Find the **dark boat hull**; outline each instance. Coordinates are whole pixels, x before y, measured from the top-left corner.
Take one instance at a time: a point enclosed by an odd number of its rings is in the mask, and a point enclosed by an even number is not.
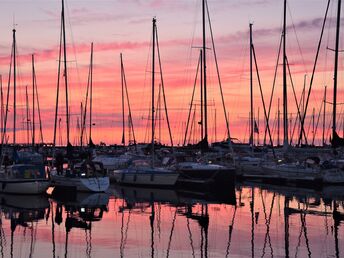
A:
[[[218,186],[235,186],[235,168],[228,168],[226,169],[213,170],[211,169],[207,170],[207,169],[198,170],[192,169],[179,170],[180,175],[177,182],[178,186],[186,186],[184,185],[193,186],[197,186],[202,187],[207,184],[210,188]]]

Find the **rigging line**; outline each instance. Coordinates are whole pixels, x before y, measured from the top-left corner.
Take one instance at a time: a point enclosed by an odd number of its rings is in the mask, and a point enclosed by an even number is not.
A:
[[[331,138],[330,133],[330,131],[332,126],[329,122],[327,127],[326,134],[326,139],[330,139]],[[330,122],[332,120],[332,116],[333,116],[331,113],[330,118]]]
[[[308,91],[306,103],[304,109],[304,113],[301,122],[301,128],[305,129],[304,128],[304,124],[310,97],[311,92],[314,78],[316,68],[322,42],[322,40],[326,23],[328,12],[331,0],[328,0],[327,6],[324,19],[323,21],[322,28],[319,41],[318,44],[317,51],[311,77],[309,89]],[[302,132],[301,130],[298,141],[298,145],[300,145],[302,136]]]
[[[195,258],[195,253],[193,244],[192,233],[190,227],[190,222],[188,216],[187,219],[187,227],[189,235],[190,244],[192,252],[192,257]]]
[[[120,232],[121,233],[120,246],[119,251],[120,249],[120,257],[124,257],[124,252],[122,251],[124,251],[123,247],[124,235],[124,211],[122,211],[121,221],[121,225]]]
[[[318,115],[316,126],[314,134],[313,133],[312,145],[314,145],[315,140],[315,136],[317,131],[320,119],[321,114],[322,112],[323,106],[323,102],[321,102],[321,104]]]
[[[61,71],[61,66],[62,48],[62,13],[61,11],[61,15],[60,34],[60,38],[59,51],[58,68],[57,89],[56,98],[55,111],[54,126],[53,143],[54,148],[56,144],[57,123],[58,112],[59,94],[60,83]]]
[[[82,147],[83,136],[84,138],[84,133],[86,129],[86,118],[88,103],[90,83],[90,78],[91,68],[89,68],[88,77],[87,88],[86,92],[86,96],[84,108],[83,113],[81,119],[81,132],[80,141]]]
[[[225,257],[227,258],[229,255],[230,248],[231,244],[233,229],[234,229],[234,225],[237,209],[237,205],[235,205],[235,206],[232,218],[231,224],[229,226],[228,243],[227,241],[226,255]]]
[[[11,58],[9,71],[8,80],[7,91],[6,102],[6,106],[4,123],[3,132],[1,142],[0,150],[2,150],[2,146],[4,145],[4,141],[5,141],[7,125],[8,116],[9,108],[8,110],[9,102],[10,92],[11,78],[13,62],[13,44],[12,42],[11,54]],[[2,165],[4,156],[2,154],[4,153],[1,151],[1,163]]]
[[[299,117],[301,121],[301,117],[302,117],[300,110],[300,104],[301,100],[301,98],[299,103],[296,96],[296,94],[294,84],[292,77],[292,74],[291,74],[289,62],[287,56],[286,58],[285,56],[287,65],[289,77],[292,88],[293,94],[297,109],[297,118],[296,116],[293,132],[291,136],[290,142],[290,146],[292,142],[297,120]],[[303,133],[306,144],[308,144],[306,134],[303,127],[301,127],[301,133]]]
[[[159,119],[160,113],[161,111],[159,107],[160,103],[161,91],[161,84],[159,84],[159,88],[157,98],[156,102],[157,101],[155,112],[154,125],[154,130],[156,130],[157,123],[160,123]],[[159,138],[157,135],[155,138]],[[160,138],[159,140],[161,140]]]
[[[191,141],[191,137],[194,136],[193,133],[194,130],[197,130],[197,128],[195,128],[194,123],[195,125],[196,110],[196,106],[194,109],[193,116],[191,122],[191,126],[189,135],[188,142],[189,144]],[[195,139],[194,138],[192,142],[195,143]]]
[[[191,80],[191,75],[192,53],[194,42],[196,30],[196,25],[198,10],[199,1],[196,1],[196,8],[194,9],[193,18],[193,26],[191,34],[192,34],[192,37],[190,41],[190,47],[186,56],[185,65],[186,69],[184,71],[184,85],[188,85]],[[182,142],[183,140],[183,136],[184,130],[182,121],[179,121],[179,123],[174,123],[174,129],[176,129],[181,138],[178,142],[178,144]],[[186,87],[183,87],[183,91],[182,98],[179,105],[183,105],[184,106],[186,94],[187,90]],[[182,109],[177,112],[178,116],[178,117],[182,117],[183,115]]]
[[[278,123],[277,124],[278,120],[277,122],[278,118],[278,111],[276,111],[275,114],[273,122],[272,133],[274,138],[272,139],[274,140],[276,136],[277,125]]]
[[[49,202],[49,203],[51,207],[51,213],[52,211],[51,218],[51,232],[52,248],[53,258],[55,258],[55,249],[56,251],[55,242],[55,232],[54,215],[54,206],[52,201]]]
[[[189,124],[191,113],[192,108],[194,99],[195,91],[196,86],[198,77],[200,63],[202,56],[201,58],[201,53],[200,55],[197,66],[195,79],[194,82],[193,90],[192,95],[190,106],[188,114],[188,117],[185,132],[185,138],[184,136],[183,146],[185,146],[186,142],[187,134],[188,132]]]
[[[254,62],[255,64],[257,77],[260,91],[261,98],[263,106],[264,113],[265,119],[267,119],[267,115],[265,103],[263,95],[262,87],[260,78],[258,66],[256,56],[255,49],[253,44],[252,42],[252,47],[251,45],[253,52]],[[267,124],[270,141],[271,146],[272,150],[272,151],[274,158],[276,158],[275,151],[274,151],[272,138],[269,124]]]
[[[132,117],[130,102],[130,100],[128,90],[126,76],[124,66],[123,60],[122,59],[123,71],[123,76],[125,89],[127,101],[128,109],[130,124],[132,130],[134,142],[135,148],[137,150],[136,144],[136,140],[134,128]]]
[[[84,137],[84,132],[86,129],[86,116],[88,104],[89,93],[90,89],[91,81],[91,62],[93,61],[90,61],[90,64],[88,73],[88,77],[86,93],[85,106],[84,104],[83,116],[81,122],[82,126],[81,127],[81,132],[80,141],[82,147],[83,135]],[[92,55],[90,58],[92,59]],[[90,122],[91,124],[91,121]]]
[[[302,61],[305,71],[303,71],[307,74],[308,73],[306,69],[307,69],[301,47],[299,39],[297,34],[295,25],[293,20],[292,13],[290,7],[289,2],[287,2],[288,12],[289,10],[289,16],[290,16],[293,29],[293,30],[295,34],[296,39],[298,47],[298,51],[299,50]]]
[[[167,105],[165,91],[163,76],[161,59],[160,52],[159,42],[158,37],[157,26],[155,31],[156,35],[156,40],[158,57],[160,74],[161,83],[163,96],[165,110],[166,122],[167,120],[169,135],[172,148],[173,146],[173,140],[172,135],[169,118],[167,109]]]
[[[214,39],[213,34],[212,26],[210,16],[209,9],[208,5],[207,0],[204,0],[206,5],[207,14],[209,25],[210,32],[213,49],[213,51],[215,62],[217,74],[218,81],[221,95],[222,104],[225,118],[227,133],[228,141],[231,152],[233,152],[232,146],[231,144],[231,140],[229,126],[229,120],[228,120],[226,108],[224,98],[222,87],[221,79],[219,69],[216,52]]]
[[[171,246],[172,238],[174,230],[176,219],[177,212],[177,208],[176,207],[172,223],[172,226],[169,237],[169,241],[168,244],[166,257],[168,258],[169,256]]]
[[[77,59],[76,48],[75,44],[74,35],[71,23],[71,19],[67,19],[68,21],[70,32],[73,49],[73,51],[75,62],[77,75],[78,83],[77,83],[79,88],[81,88],[81,79],[80,75],[78,62]],[[68,17],[70,17],[69,7],[68,5],[68,1],[66,1],[66,6]],[[69,94],[71,97],[69,98],[69,102],[71,102],[72,97],[71,95],[72,91],[69,87]]]
[[[127,240],[128,234],[129,226],[131,215],[131,210],[129,210],[128,215],[128,217],[125,230],[124,233],[124,238],[122,246],[122,252],[124,255],[124,251]]]
[[[301,224],[300,230],[298,236],[298,240],[295,252],[295,257],[297,257],[299,252],[299,249],[301,245],[301,238],[302,234],[304,227],[303,229],[303,224]],[[302,213],[300,213],[300,218],[302,222]]]
[[[277,60],[274,73],[274,77],[273,82],[272,89],[270,97],[268,113],[267,125],[269,123],[271,111],[273,97],[276,83],[278,67],[279,66],[279,62],[281,50],[282,44],[283,34],[281,34],[279,46],[277,57]],[[264,146],[266,142],[267,128],[267,126],[265,129],[264,136]]]
[[[146,62],[145,70],[144,75],[143,90],[142,88],[143,94],[143,98],[140,98],[139,107],[140,110],[142,110],[142,106],[145,104],[144,101],[146,99],[145,95],[146,93],[147,75],[148,67],[150,64],[150,57],[152,45],[152,38],[153,38],[152,34],[151,34],[149,46]],[[147,121],[146,125],[146,129],[144,139],[144,141],[146,141],[147,135],[147,131],[149,126],[149,122]],[[144,112],[142,111],[139,115],[139,117],[144,117]],[[142,124],[140,123],[139,127],[141,127]],[[150,106],[150,101],[148,106]],[[150,108],[149,109],[150,111]]]
[[[263,199],[262,193],[261,196],[262,197],[261,199],[263,204],[264,214],[266,222],[265,224],[266,224],[267,229],[265,237],[263,252],[264,255],[265,253],[266,244],[267,240],[269,241],[269,245],[271,253],[271,257],[273,257],[273,249],[271,243],[270,230],[270,226],[272,214],[275,198],[276,194],[274,192],[273,196],[271,206],[270,205],[269,217],[267,217],[265,203]],[[262,257],[264,256],[263,254]]]
[[[308,257],[311,257],[311,253],[312,255],[310,248],[308,236],[307,232],[306,217],[306,213],[302,214],[301,212],[300,216],[301,214],[301,219],[302,225],[304,229],[303,231],[305,239],[307,249],[308,253]]]
[[[40,105],[38,93],[38,89],[36,75],[35,76],[35,84],[36,98],[37,106],[38,110],[39,122],[40,135],[41,143],[44,143],[43,133],[43,129],[41,115]]]

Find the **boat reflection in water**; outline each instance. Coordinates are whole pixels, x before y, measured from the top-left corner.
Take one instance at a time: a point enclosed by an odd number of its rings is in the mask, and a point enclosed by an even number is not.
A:
[[[230,188],[219,189],[215,192],[205,191],[193,191],[180,189],[176,190],[153,188],[142,188],[130,186],[115,185],[112,189],[115,196],[123,200],[122,204],[118,207],[118,211],[121,215],[121,238],[119,251],[121,257],[126,257],[125,248],[128,237],[129,226],[131,217],[138,213],[146,214],[147,219],[142,223],[149,224],[150,232],[146,236],[150,235],[150,252],[144,253],[144,256],[158,257],[162,255],[167,256],[182,255],[186,250],[176,251],[174,245],[173,241],[176,241],[176,234],[184,233],[180,227],[176,225],[178,217],[182,224],[186,224],[188,238],[193,256],[198,255],[208,257],[208,237],[209,219],[208,205],[216,205],[225,204],[236,205],[235,191],[234,187]],[[163,225],[162,217],[166,215],[166,210],[170,210],[172,216],[169,222],[168,230],[162,230]],[[194,236],[190,224],[194,222],[201,235],[200,243],[195,246],[199,239],[198,234]],[[167,247],[161,250],[161,244],[162,234],[166,234]]]
[[[69,197],[58,195],[50,198],[35,196],[24,197],[1,195],[0,202],[1,213],[0,236],[0,257],[157,257],[311,257],[343,257],[344,232],[343,228],[344,214],[344,187],[336,186],[319,190],[288,186],[279,186],[250,182],[242,182],[232,189],[224,188],[217,192],[147,188],[113,185],[109,194],[102,193],[92,194],[78,194]]]
[[[61,225],[63,221],[63,208],[65,215],[65,257],[68,257],[68,250],[69,236],[73,229],[81,230],[85,232],[85,237],[84,241],[86,244],[86,257],[91,257],[92,253],[92,224],[95,222],[99,222],[103,217],[103,213],[108,211],[109,194],[103,193],[82,193],[74,192],[74,195],[70,195],[68,199],[65,195],[60,198],[57,196],[52,196],[54,197],[51,208],[55,210],[55,214],[52,213],[51,221],[52,227],[53,255],[55,257],[56,244],[55,241],[55,224]]]
[[[38,252],[35,248],[36,237],[38,228],[38,221],[44,220],[49,204],[47,197],[39,195],[31,195],[26,196],[22,195],[10,195],[2,194],[0,197],[1,218],[0,235],[0,252],[3,257],[20,257],[20,253],[24,257],[33,257],[34,253]],[[15,238],[19,237],[22,234],[27,235],[28,240],[27,245],[20,244]],[[8,220],[10,225],[7,224],[7,228],[2,227],[4,223],[5,225]],[[8,238],[10,234],[10,243],[8,243]]]
[[[343,242],[343,229],[341,225],[344,220],[344,188],[318,190],[296,187],[285,187],[254,183],[244,183],[236,186],[236,199],[225,202],[223,197],[205,193],[179,190],[139,188],[124,186],[116,186],[112,189],[115,195],[121,200],[117,210],[121,217],[121,232],[119,253],[121,257],[131,256],[134,251],[140,250],[140,255],[153,257],[168,256],[176,257],[180,256],[191,257],[229,257],[233,256],[246,257],[252,256],[269,257],[309,256],[316,257],[341,257],[340,247]],[[141,217],[141,223],[145,229],[145,233],[139,241],[140,246],[134,246],[127,244],[133,241],[133,230],[137,230],[137,217]]]

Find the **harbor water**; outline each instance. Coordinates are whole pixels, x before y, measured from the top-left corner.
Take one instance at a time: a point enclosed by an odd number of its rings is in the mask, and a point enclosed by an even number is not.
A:
[[[59,196],[23,196],[1,195],[0,256],[5,257],[185,257],[342,257],[344,253],[343,245],[344,235],[343,225],[344,217],[343,201],[344,197],[344,187],[329,187],[318,190],[242,182],[236,184],[235,189],[226,190],[225,195],[204,192],[163,189],[138,188],[127,186],[112,185],[108,193],[94,194],[78,193],[67,198]]]

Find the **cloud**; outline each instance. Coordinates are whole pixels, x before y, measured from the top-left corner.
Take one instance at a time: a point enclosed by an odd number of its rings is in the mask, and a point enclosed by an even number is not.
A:
[[[73,26],[91,24],[98,23],[102,23],[112,21],[119,21],[127,18],[127,14],[123,13],[118,14],[114,15],[113,13],[101,12],[96,12],[92,10],[85,8],[73,8],[69,13],[66,9],[66,18]],[[61,17],[61,11],[53,11],[45,9],[41,11],[49,17],[45,19],[33,19],[32,22],[37,23],[44,23],[49,22],[59,24]]]

